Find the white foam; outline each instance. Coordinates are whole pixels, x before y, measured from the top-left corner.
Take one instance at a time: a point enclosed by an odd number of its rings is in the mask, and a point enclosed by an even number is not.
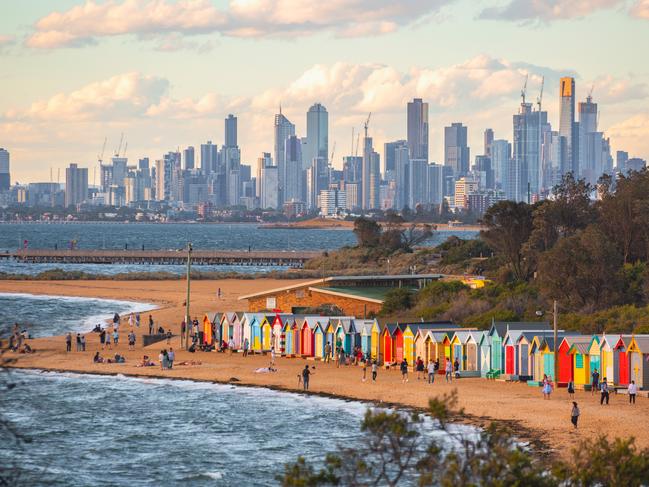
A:
[[[223,477],[223,473],[219,471],[214,471],[216,472],[203,472],[202,475],[214,480],[221,480]]]

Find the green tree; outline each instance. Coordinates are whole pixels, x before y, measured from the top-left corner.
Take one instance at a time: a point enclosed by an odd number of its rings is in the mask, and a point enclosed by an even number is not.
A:
[[[380,313],[383,316],[389,316],[395,313],[405,311],[412,307],[413,303],[413,293],[411,290],[403,288],[397,288],[389,291],[386,295]]]
[[[523,247],[531,235],[532,229],[532,207],[522,202],[502,201],[491,206],[484,214],[482,222],[487,228],[480,233],[482,239],[492,248],[501,254],[511,268],[515,280],[525,280],[529,277],[530,269],[524,261]]]
[[[381,235],[381,227],[376,221],[362,217],[354,220],[354,227],[353,231],[360,247],[375,247],[379,244]]]

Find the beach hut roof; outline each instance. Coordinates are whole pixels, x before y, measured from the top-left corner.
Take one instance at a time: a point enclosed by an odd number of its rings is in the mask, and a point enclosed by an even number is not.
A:
[[[486,331],[481,331],[475,330],[477,331],[469,331],[470,335],[478,345],[480,342],[487,333]]]
[[[569,354],[575,352],[583,355],[587,355],[589,353],[590,347],[589,342],[577,342],[572,344],[569,350]]]
[[[325,322],[327,321],[322,319],[324,318],[320,316],[306,316],[304,319],[305,323],[306,322],[310,329],[315,329],[318,325],[324,321]]]
[[[636,344],[642,353],[649,353],[649,336],[647,335],[636,335],[634,338]]]
[[[564,340],[570,347],[575,344],[583,344],[588,345],[592,337],[584,335],[567,335],[559,340],[559,347]]]
[[[550,328],[549,322],[494,322],[489,330],[489,334],[493,336],[495,332],[499,337],[504,337],[509,330],[530,331],[542,331]]]
[[[223,318],[223,313],[221,312],[211,312],[207,313],[208,319],[210,319],[211,323],[220,323],[222,316]]]
[[[355,329],[354,321],[352,317],[342,317],[338,319],[337,320],[336,328],[341,327],[342,327],[345,333],[347,334],[356,332],[356,327]]]
[[[456,331],[454,334],[454,338],[457,337],[461,344],[465,344],[470,335],[470,331]]]
[[[448,338],[448,334],[444,332],[434,332],[430,331],[428,332],[433,340],[434,341],[438,343],[443,342],[445,338]]]
[[[603,334],[601,344],[603,346],[605,342],[612,349],[614,348],[621,337],[621,335],[619,334]]]

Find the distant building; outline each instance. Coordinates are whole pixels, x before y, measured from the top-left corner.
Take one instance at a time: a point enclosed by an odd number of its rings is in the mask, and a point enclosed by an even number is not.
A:
[[[289,201],[284,203],[283,208],[284,215],[288,218],[295,218],[302,215],[306,214],[306,204],[301,201]]]
[[[477,192],[479,189],[479,184],[478,180],[465,177],[462,177],[455,182],[455,186],[454,207],[461,209],[469,209],[469,194]]]
[[[5,191],[9,190],[11,186],[10,169],[10,152],[3,148],[0,148],[0,191]]]
[[[575,121],[575,80],[571,77],[564,77],[560,79],[560,116],[559,135],[565,138],[566,150],[566,160],[562,163],[564,173],[571,172],[576,176],[580,175],[579,166],[579,151],[578,144],[579,140],[578,126]]]
[[[394,173],[396,169],[396,154],[397,150],[405,147],[408,151],[408,144],[406,140],[400,140],[392,142],[388,142],[384,144],[384,173],[388,174],[388,172]]]
[[[303,165],[303,169],[308,170],[313,164],[314,158],[321,158],[327,161],[329,157],[328,150],[328,114],[326,109],[321,103],[316,103],[309,108],[307,115],[307,125],[306,146],[302,149]]]
[[[509,165],[511,157],[511,144],[506,140],[494,140],[491,145],[492,157],[491,155],[492,163],[492,167],[494,174],[496,187],[504,188],[505,177],[506,171]]]
[[[80,204],[86,201],[88,197],[88,168],[79,168],[77,164],[70,164],[66,171],[65,204],[66,207]]]
[[[492,129],[491,128],[487,128],[484,132],[484,155],[488,157],[491,157],[491,150],[492,144],[494,140],[494,133]]]
[[[288,120],[281,112],[281,105],[279,113],[275,115],[274,122],[274,159],[278,169],[279,175],[280,197],[282,203],[287,200],[287,193],[292,199],[295,192],[292,188],[288,188],[285,151],[286,149],[286,142],[288,138],[295,135],[295,125]]]
[[[209,139],[206,144],[201,144],[201,170],[204,175],[208,176],[216,171],[217,166],[218,162],[218,146],[213,144]]]
[[[193,146],[189,146],[183,151],[184,167],[185,170],[189,170],[194,169],[195,165],[195,150]]]
[[[297,136],[293,135],[287,137],[284,143],[285,147],[283,153],[285,164],[285,184],[283,194],[284,201],[303,201],[306,199],[305,188],[306,184],[304,171],[302,165],[301,141]]]
[[[623,174],[626,174],[627,166],[627,162],[629,158],[629,156],[628,152],[619,150],[621,151],[617,151],[616,156],[616,165],[617,171]]]
[[[343,213],[347,209],[346,192],[338,189],[328,189],[326,190],[322,190],[319,195],[319,202],[320,214],[325,217],[334,217]]]
[[[258,160],[258,177],[259,193],[260,207],[263,209],[279,209],[279,174],[277,166],[274,165],[270,153],[264,153]]]
[[[428,103],[424,103],[422,99],[416,98],[411,102],[407,103],[407,142],[409,150],[409,155],[410,159],[424,160],[428,163],[429,151],[429,137],[428,114]]]
[[[468,128],[461,123],[452,123],[451,126],[445,127],[444,135],[444,164],[452,169],[455,179],[464,176],[469,172],[470,151],[468,145]]]
[[[224,145],[227,147],[238,147],[237,124],[237,118],[233,114],[229,114],[225,120],[224,133]]]

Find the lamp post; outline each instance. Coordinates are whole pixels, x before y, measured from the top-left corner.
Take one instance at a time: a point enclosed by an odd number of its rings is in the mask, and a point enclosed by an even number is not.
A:
[[[554,373],[554,380],[558,385],[558,372],[559,368],[558,363],[558,307],[557,300],[553,300],[553,307],[552,311],[553,319],[553,328],[554,350],[554,368],[553,366]],[[543,311],[536,311],[537,316],[543,316]]]
[[[190,275],[191,269],[191,262],[192,246],[191,242],[188,242],[187,253],[187,259],[186,282],[186,305],[185,328],[185,335],[184,339],[185,343],[185,349],[188,350],[189,348],[189,329],[191,325],[190,314],[190,285],[191,279]]]

